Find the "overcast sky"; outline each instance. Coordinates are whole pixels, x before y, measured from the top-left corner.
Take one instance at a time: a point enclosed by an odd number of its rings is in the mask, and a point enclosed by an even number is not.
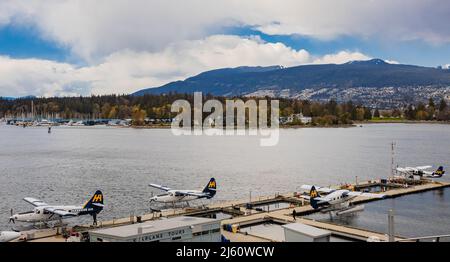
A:
[[[176,80],[180,80],[207,70],[224,67],[281,65],[288,66],[317,63],[342,63],[352,60],[380,58],[388,61],[429,66],[450,64],[450,1],[442,0],[310,0],[159,0],[0,0],[0,96],[53,96],[128,93],[148,87],[154,87]]]

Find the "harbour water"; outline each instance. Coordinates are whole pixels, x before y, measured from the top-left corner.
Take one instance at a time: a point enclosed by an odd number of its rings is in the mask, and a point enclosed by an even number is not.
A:
[[[0,205],[0,230],[9,229],[8,220],[11,207],[16,211],[27,211],[32,207],[21,199],[26,196],[39,198],[50,204],[83,204],[96,189],[101,189],[105,196],[105,210],[99,215],[99,219],[110,219],[148,212],[149,208],[148,200],[152,193],[159,193],[148,187],[148,183],[159,183],[175,188],[188,189],[203,188],[211,176],[218,181],[218,193],[213,201],[253,198],[264,195],[297,191],[302,184],[332,185],[351,182],[385,177],[390,174],[391,158],[390,142],[396,141],[396,162],[402,166],[428,165],[450,167],[450,125],[426,124],[376,124],[350,128],[313,128],[280,130],[280,143],[274,147],[259,147],[259,137],[245,136],[210,137],[206,136],[173,136],[169,129],[143,129],[96,127],[54,127],[50,135],[45,128],[20,128],[12,126],[0,125],[0,190],[2,197]],[[430,192],[367,204],[365,213],[346,223],[385,232],[386,213],[389,208],[398,207],[396,223],[405,223],[402,235],[450,234],[450,209],[448,205],[450,192],[446,189],[441,192]],[[91,217],[71,219],[72,223],[89,222]],[[449,175],[442,180],[449,181]]]

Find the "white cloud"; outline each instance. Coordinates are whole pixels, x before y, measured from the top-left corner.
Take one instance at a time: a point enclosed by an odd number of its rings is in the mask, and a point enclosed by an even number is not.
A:
[[[340,64],[345,63],[349,61],[368,60],[372,58],[368,56],[359,52],[342,51],[335,54],[331,54],[325,55],[322,57],[318,58],[313,61],[313,63],[318,64]]]
[[[24,0],[8,1],[0,1],[0,24],[15,23],[37,26],[43,37],[68,47],[77,55],[91,62],[124,49],[129,49],[139,52],[153,52],[162,50],[169,44],[180,41],[200,39],[217,32],[225,26],[234,25],[252,26],[268,34],[298,34],[323,39],[328,39],[343,36],[371,37],[389,42],[393,41],[419,39],[433,43],[450,43],[450,2],[446,0],[410,0],[407,4],[402,0],[342,0],[338,1],[326,0],[213,0],[209,1],[195,0],[129,0]]]
[[[42,95],[49,95],[54,94],[60,90],[62,85],[69,81],[75,70],[71,65],[62,63],[56,63],[52,61],[33,59],[13,59],[6,57],[0,56],[0,95],[7,96],[21,96],[37,94]]]
[[[281,43],[267,43],[256,37],[247,38],[223,35],[215,35],[199,40],[182,41],[169,45],[161,51],[155,52],[124,50],[116,52],[103,59],[101,63],[80,67],[65,63],[35,59],[16,59],[0,56],[0,95],[11,96],[36,95],[40,96],[71,95],[107,94],[118,93],[130,93],[148,87],[155,87],[171,81],[178,80],[215,68],[259,65],[264,66],[274,65],[293,66],[302,64],[321,63],[343,63],[351,60],[368,59],[366,55],[356,52],[345,51],[320,57],[311,56],[306,50],[295,50]]]
[[[342,63],[352,60],[362,60],[371,58],[367,54],[347,50],[318,57],[305,50],[295,50],[281,43],[266,43],[257,37],[246,37],[217,35],[226,26],[249,26],[270,34],[298,34],[320,39],[329,39],[341,36],[372,37],[392,43],[403,40],[420,39],[435,44],[450,42],[450,30],[449,23],[450,3],[445,0],[410,0],[406,6],[403,0],[345,0],[337,1],[315,0],[212,0],[208,1],[196,0],[132,0],[5,0],[0,2],[0,27],[7,25],[19,25],[35,27],[41,37],[71,50],[72,55],[84,62],[82,67],[66,63],[34,59],[16,59],[0,56],[0,95],[62,95],[128,93],[144,88],[158,86],[174,80],[179,80],[210,69],[248,65],[278,65],[291,66],[303,64],[332,63]],[[390,63],[398,62],[386,60]]]

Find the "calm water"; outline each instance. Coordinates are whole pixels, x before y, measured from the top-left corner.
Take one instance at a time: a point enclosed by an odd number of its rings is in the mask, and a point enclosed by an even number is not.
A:
[[[100,214],[99,219],[127,216],[131,213],[139,214],[149,210],[148,199],[153,191],[147,185],[151,183],[160,183],[176,188],[203,188],[212,175],[218,180],[218,193],[214,201],[242,198],[248,198],[251,190],[252,197],[298,190],[302,183],[329,185],[354,181],[356,175],[361,180],[384,177],[390,173],[390,144],[394,139],[397,143],[396,158],[399,165],[439,165],[450,166],[450,125],[378,124],[355,128],[321,129],[303,129],[281,130],[279,146],[271,147],[259,147],[259,137],[217,137],[195,136],[174,137],[169,130],[116,128],[75,128],[55,127],[50,135],[45,128],[22,128],[0,125],[0,190],[2,197],[0,205],[0,229],[9,229],[7,222],[11,206],[16,211],[26,211],[31,207],[21,199],[26,196],[38,197],[50,204],[83,204],[96,189],[101,189],[105,196],[106,209]],[[442,210],[439,205],[448,203],[448,191],[444,191],[444,197],[422,204],[433,209],[425,214],[417,200],[422,196],[411,196],[413,201],[405,201],[407,216],[426,217],[426,223],[419,220],[421,228],[426,228],[423,223],[436,224],[450,234],[450,208]],[[384,222],[386,217],[381,212],[404,198],[379,202],[379,210],[374,209],[374,213],[379,211]],[[89,217],[70,220],[75,222],[90,221]],[[407,221],[412,229],[418,220]]]

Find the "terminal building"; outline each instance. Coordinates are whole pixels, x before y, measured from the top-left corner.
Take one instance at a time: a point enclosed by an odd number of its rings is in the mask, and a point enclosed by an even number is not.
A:
[[[285,242],[330,242],[331,232],[321,229],[307,225],[299,223],[292,223],[281,226],[284,228],[285,238]]]
[[[95,230],[89,232],[90,240],[92,242],[192,242],[221,242],[220,220],[206,218],[182,216],[172,218],[157,220],[110,228]]]

